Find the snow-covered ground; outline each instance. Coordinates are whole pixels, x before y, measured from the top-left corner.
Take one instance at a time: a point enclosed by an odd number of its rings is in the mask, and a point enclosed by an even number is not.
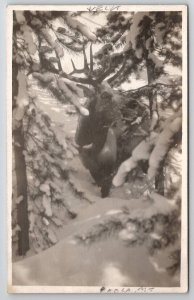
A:
[[[77,217],[66,224],[59,229],[58,236],[59,242],[50,248],[38,254],[33,255],[13,264],[13,285],[42,285],[87,286],[150,286],[154,287],[169,286],[179,286],[179,272],[172,275],[167,271],[167,267],[171,266],[172,262],[170,255],[173,250],[176,250],[177,244],[169,246],[164,250],[151,254],[148,250],[147,243],[135,243],[127,244],[126,241],[132,241],[139,233],[137,227],[131,228],[130,223],[126,223],[128,227],[124,228],[126,216],[135,219],[151,218],[159,209],[161,212],[173,210],[173,203],[164,201],[164,199],[159,199],[151,200],[145,197],[134,197],[130,184],[125,184],[123,187],[112,189],[109,197],[104,199],[100,198],[100,192],[98,188],[94,183],[88,171],[83,166],[78,156],[75,156],[70,163],[71,168],[70,177],[70,181],[77,191],[82,193],[83,197],[89,201],[77,207]],[[61,137],[68,135],[73,137],[75,133],[77,120],[76,114],[70,114],[67,112],[74,109],[69,105],[64,105],[47,96],[39,98],[37,105],[50,116],[55,127],[60,128]],[[149,241],[160,239],[159,231],[151,231],[148,235]],[[99,239],[98,237],[103,230],[108,232]],[[114,226],[112,230],[110,229],[112,225]],[[138,183],[136,189],[138,189]]]

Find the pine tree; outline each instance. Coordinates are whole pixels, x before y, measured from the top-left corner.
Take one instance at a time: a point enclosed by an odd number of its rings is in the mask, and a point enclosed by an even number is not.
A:
[[[52,129],[51,121],[47,115],[41,112],[36,104],[36,95],[31,87],[36,80],[40,90],[47,89],[55,99],[63,103],[71,102],[80,114],[87,115],[88,111],[80,104],[78,99],[84,96],[82,90],[74,83],[67,80],[62,80],[59,75],[62,70],[60,59],[64,56],[65,51],[80,53],[83,49],[83,45],[87,44],[89,40],[96,40],[95,35],[84,25],[65,12],[15,11],[13,15],[13,116],[14,160],[13,181],[15,185],[13,191],[13,204],[12,208],[13,220],[13,240],[18,242],[18,255],[25,255],[32,243],[35,251],[46,248],[51,244],[56,243],[57,239],[50,224],[50,218],[56,226],[62,226],[62,219],[53,216],[52,209],[56,210],[56,203],[62,204],[63,218],[65,213],[70,218],[76,217],[75,213],[64,198],[64,190],[63,183],[57,178],[61,177],[66,182],[66,192],[69,191],[69,197],[75,193],[68,183],[67,176],[67,160],[73,157],[77,151],[72,141],[65,137],[61,139],[56,130]],[[30,178],[36,178],[35,186],[31,186]],[[57,21],[62,27],[54,25]]]

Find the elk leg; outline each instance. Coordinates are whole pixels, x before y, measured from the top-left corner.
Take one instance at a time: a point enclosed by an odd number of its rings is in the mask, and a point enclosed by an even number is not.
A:
[[[105,178],[102,184],[101,189],[101,197],[104,198],[108,196],[110,192],[110,190],[112,183],[112,176],[108,176],[110,177]]]
[[[111,187],[112,181],[112,174],[114,170],[117,156],[117,143],[115,134],[113,129],[109,127],[107,134],[106,140],[102,148],[97,157],[97,160],[101,170],[101,195],[103,198],[108,196]]]

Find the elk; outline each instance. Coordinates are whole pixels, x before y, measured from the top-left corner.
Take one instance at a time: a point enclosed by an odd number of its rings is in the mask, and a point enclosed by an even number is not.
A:
[[[136,100],[127,98],[120,92],[113,89],[110,85],[122,72],[125,67],[127,59],[127,55],[123,53],[123,62],[119,70],[112,75],[114,70],[109,52],[105,53],[108,64],[100,69],[94,68],[94,59],[91,43],[90,48],[90,62],[88,63],[84,44],[83,47],[84,67],[81,69],[77,69],[72,59],[73,71],[69,74],[61,72],[61,76],[80,84],[89,86],[90,95],[86,105],[90,115],[80,115],[79,117],[75,140],[79,148],[79,154],[84,165],[90,172],[96,183],[101,189],[101,196],[106,197],[108,196],[115,171],[121,162],[128,157],[129,157],[132,151],[144,137],[141,134],[133,140],[133,132],[137,131],[139,124],[135,121],[142,115],[143,125],[145,128],[148,121],[147,108]],[[122,145],[124,136],[127,141],[125,150],[123,151]],[[73,76],[76,74],[84,74],[84,77]],[[127,123],[127,131],[123,132],[121,128],[126,128]]]

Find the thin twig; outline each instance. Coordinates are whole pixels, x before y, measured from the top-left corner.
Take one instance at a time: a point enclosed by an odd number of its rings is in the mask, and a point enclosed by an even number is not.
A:
[[[113,81],[124,71],[127,59],[126,60],[126,56],[125,54],[121,68],[118,70],[119,71],[115,73],[112,77],[108,79],[108,82],[111,83]]]

